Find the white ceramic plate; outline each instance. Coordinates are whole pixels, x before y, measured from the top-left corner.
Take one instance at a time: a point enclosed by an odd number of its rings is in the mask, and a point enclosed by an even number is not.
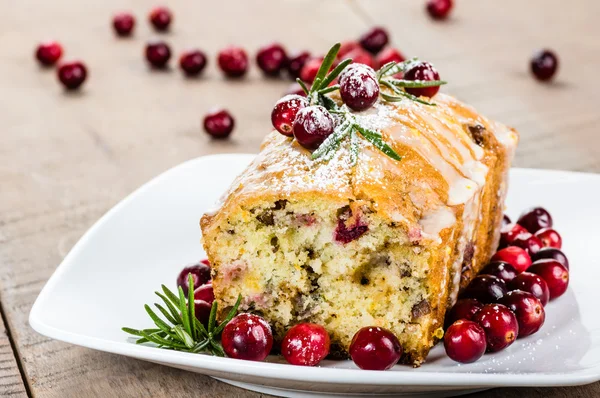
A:
[[[30,324],[39,333],[66,342],[104,351],[128,356],[209,375],[238,386],[275,395],[299,397],[323,396],[328,394],[450,396],[498,386],[552,386],[586,384],[600,379],[600,288],[599,212],[600,175],[565,172],[513,169],[507,213],[514,216],[528,206],[540,204],[551,210],[556,225],[565,240],[564,249],[569,257],[572,271],[570,288],[564,296],[548,305],[546,323],[538,334],[517,341],[505,351],[485,356],[476,363],[461,366],[446,357],[440,344],[432,350],[425,365],[417,369],[399,365],[385,372],[359,370],[349,361],[324,361],[321,367],[312,368],[287,365],[281,358],[273,357],[262,363],[178,352],[137,345],[119,328],[126,326],[140,328],[152,326],[142,304],[155,302],[154,292],[163,283],[173,286],[181,266],[205,257],[200,242],[199,219],[250,161],[254,155],[217,155],[191,160],[164,173],[137,190],[102,217],[79,241],[57,269],[40,294],[31,311]]]

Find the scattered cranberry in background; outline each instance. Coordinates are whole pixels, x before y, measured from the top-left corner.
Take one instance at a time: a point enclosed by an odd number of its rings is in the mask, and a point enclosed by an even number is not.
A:
[[[500,261],[494,261],[485,266],[481,272],[483,274],[493,275],[497,277],[507,283],[514,279],[518,274],[516,270],[513,266],[506,262]]]
[[[532,260],[535,262],[542,259],[553,259],[561,263],[569,271],[569,262],[566,256],[561,250],[556,248],[549,247],[547,248],[543,248],[532,256]]]
[[[513,241],[521,234],[529,234],[525,228],[518,224],[508,224],[501,229],[501,234],[500,239],[499,248],[504,248],[512,245]]]
[[[167,31],[172,21],[172,13],[168,8],[164,7],[155,7],[151,12],[149,16],[149,20],[153,26],[157,31]]]
[[[246,313],[242,313],[234,317],[225,327],[221,336],[221,342],[224,350],[228,357],[245,360],[260,361],[264,360],[270,352],[273,344],[273,339],[271,329],[268,323],[262,318],[256,315]]]
[[[528,270],[530,272],[538,275],[547,282],[551,300],[561,296],[566,292],[569,282],[569,272],[562,264],[555,260],[551,259],[543,259],[535,262]]]
[[[553,225],[553,221],[551,216],[549,212],[543,208],[539,207],[535,207],[528,210],[523,213],[518,219],[517,223],[527,229],[530,233],[535,234],[539,230],[545,228],[551,228]]]
[[[549,228],[543,228],[535,233],[535,236],[540,239],[544,247],[549,247],[559,249],[562,247],[562,239],[560,235],[556,230]]]
[[[472,320],[475,314],[483,307],[482,303],[475,299],[465,298],[457,301],[454,305],[447,313],[445,319],[445,327],[447,328],[454,323],[459,320]]]
[[[504,305],[498,304],[487,304],[474,316],[474,321],[480,325],[485,331],[487,347],[487,352],[497,352],[511,345],[517,338],[519,331],[518,322],[514,313]]]
[[[369,53],[361,48],[359,48],[354,50],[347,54],[346,58],[352,59],[352,63],[357,64],[363,64],[375,69],[377,68],[376,62],[374,57]]]
[[[530,67],[531,71],[536,78],[540,81],[548,81],[552,79],[556,72],[558,68],[559,62],[557,57],[555,53],[550,50],[544,49],[536,52],[532,57],[530,63]]]
[[[471,363],[476,361],[483,356],[487,347],[485,330],[480,325],[475,322],[467,320],[458,320],[447,329],[444,335],[444,345],[447,355],[453,360],[462,363]]]
[[[147,44],[145,52],[147,61],[151,64],[152,67],[159,69],[165,68],[171,56],[171,52],[170,48],[168,44],[162,41],[154,41]]]
[[[181,54],[179,61],[180,68],[182,69],[186,76],[191,77],[198,76],[202,72],[205,67],[207,63],[207,58],[204,52],[197,50],[190,50]]]
[[[192,274],[193,282],[194,290],[195,290],[211,281],[211,268],[207,265],[201,262],[200,263],[188,266],[184,268],[179,274],[176,281],[178,287],[181,287],[186,297],[187,297],[188,293],[188,274]]]
[[[293,124],[300,109],[307,107],[309,104],[307,99],[298,95],[287,95],[278,101],[272,111],[271,116],[272,125],[277,131],[286,136],[291,137],[293,136]]]
[[[503,228],[511,224],[511,219],[505,214],[503,215],[502,224],[502,228]]]
[[[499,261],[506,262],[513,266],[518,273],[524,272],[531,264],[531,259],[528,253],[523,249],[519,247],[514,246],[510,246],[499,251],[492,256],[491,261]]]
[[[428,62],[419,62],[415,65],[404,74],[404,79],[413,81],[417,80],[428,81],[432,81],[439,80],[440,76],[436,69]],[[439,86],[432,86],[434,87],[416,88],[405,88],[406,92],[418,96],[433,97],[439,90]]]
[[[520,247],[526,251],[530,256],[538,252],[543,246],[542,241],[537,237],[527,232],[528,233],[523,233],[519,235],[513,240],[512,245]]]
[[[285,93],[285,95],[298,95],[302,97],[306,97],[306,94],[302,88],[298,83],[292,83],[287,89]]]
[[[322,326],[311,323],[302,323],[294,326],[288,330],[281,343],[281,352],[287,362],[293,365],[310,366],[315,366],[320,362],[329,354],[330,346],[330,338],[327,332]]]
[[[354,335],[348,352],[355,364],[361,369],[366,370],[386,370],[392,368],[398,361],[402,354],[403,350],[396,336],[389,330],[379,327],[363,327]]]
[[[278,76],[282,70],[286,67],[287,61],[287,55],[285,50],[281,44],[277,43],[273,43],[259,49],[256,58],[257,65],[258,65],[265,75],[273,77]]]
[[[50,66],[55,64],[61,56],[63,52],[62,46],[58,42],[54,41],[48,41],[42,43],[38,45],[35,55],[37,59],[42,65],[46,66]]]
[[[114,30],[117,35],[123,37],[130,36],[134,28],[135,24],[135,20],[134,16],[130,13],[126,12],[122,12],[113,16],[113,22],[112,20]]]
[[[539,299],[543,306],[547,304],[550,298],[550,295],[547,283],[538,275],[528,272],[524,272],[520,274],[508,284],[509,290],[514,291],[518,290],[530,293],[535,297]]]
[[[218,139],[223,139],[228,137],[231,133],[235,125],[235,121],[231,115],[227,110],[223,109],[217,109],[209,112],[204,118],[203,125],[206,132],[212,137]]]
[[[446,19],[448,17],[453,6],[452,0],[429,0],[426,5],[426,9],[429,14],[433,19],[440,20]]]
[[[309,58],[305,63],[300,73],[300,79],[305,82],[309,83],[313,82],[320,67],[323,61],[323,58]]]
[[[300,73],[307,60],[310,58],[310,53],[307,51],[301,51],[303,52],[296,53],[292,55],[288,58],[288,61],[286,66],[289,74],[293,79],[300,77]]]
[[[341,45],[337,55],[338,60],[343,60],[347,58],[350,58],[346,55],[353,51],[361,48],[361,46],[358,42],[354,41],[347,41],[342,43],[341,44]]]
[[[74,61],[70,62],[61,63],[58,68],[57,74],[60,81],[66,89],[70,90],[74,90],[79,88],[83,84],[86,79],[87,75],[87,69],[83,63],[79,61]]]
[[[518,338],[528,336],[537,332],[545,322],[545,311],[540,300],[530,293],[518,290],[510,292],[500,300],[500,303],[504,305],[514,312],[518,321],[519,329]]]
[[[369,108],[377,101],[380,90],[374,70],[368,66],[361,64],[354,64],[347,67],[340,77],[339,81],[340,87],[340,94],[343,101],[348,107],[355,111],[362,111]]]
[[[492,275],[479,275],[474,278],[463,292],[462,294],[462,298],[472,298],[477,300],[484,304],[493,303],[497,302],[502,297],[506,294],[508,290],[504,281],[497,277]]]
[[[362,35],[359,40],[360,45],[366,50],[373,54],[376,54],[384,48],[388,44],[389,40],[388,34],[386,30],[381,27],[374,27],[369,31]]]
[[[329,135],[333,133],[335,125],[335,121],[332,115],[323,106],[310,106],[302,109],[298,112],[293,125],[293,134],[296,140],[304,147],[308,149],[316,149]]]
[[[246,74],[248,67],[248,57],[244,49],[240,47],[230,46],[218,52],[218,65],[227,77],[241,77]]]
[[[207,302],[207,303],[212,305],[215,299],[213,288],[211,282],[208,282],[208,283],[202,286],[201,286],[194,290],[194,299],[195,301],[200,300]]]
[[[376,58],[376,62],[380,67],[390,62],[394,62],[399,63],[403,62],[406,58],[395,48],[391,47],[387,47],[378,54]]]

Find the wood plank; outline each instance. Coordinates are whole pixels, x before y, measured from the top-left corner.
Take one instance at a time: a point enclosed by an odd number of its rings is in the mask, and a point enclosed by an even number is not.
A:
[[[2,318],[0,316],[0,397],[8,397],[21,398],[27,397],[27,392],[21,374],[19,370],[10,340]]]

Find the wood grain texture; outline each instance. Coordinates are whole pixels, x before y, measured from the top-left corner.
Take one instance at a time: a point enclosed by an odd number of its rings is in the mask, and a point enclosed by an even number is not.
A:
[[[201,397],[260,396],[199,375],[56,342],[34,333],[26,319],[35,297],[62,258],[91,224],[129,192],[160,172],[192,157],[221,152],[257,152],[262,137],[270,129],[269,110],[290,82],[262,79],[255,67],[248,78],[238,82],[225,82],[216,69],[214,53],[229,43],[240,43],[253,53],[258,46],[276,38],[291,48],[325,52],[332,42],[354,38],[374,21],[389,27],[394,43],[408,54],[433,60],[450,84],[446,89],[490,116],[517,127],[523,135],[515,163],[519,166],[594,171],[600,171],[600,139],[595,131],[600,115],[595,108],[600,84],[594,79],[600,64],[600,31],[595,20],[600,6],[592,0],[569,3],[552,0],[485,2],[474,0],[459,1],[452,20],[433,24],[423,12],[422,2],[411,0],[252,0],[232,2],[181,1],[171,4],[175,14],[174,30],[163,37],[173,45],[173,67],[180,50],[197,45],[210,53],[208,72],[199,80],[185,80],[175,67],[165,72],[149,71],[142,57],[144,42],[153,36],[144,18],[154,1],[130,0],[79,1],[75,0],[0,2],[3,23],[0,29],[0,119],[3,125],[0,152],[0,298],[32,395],[39,397]],[[36,42],[49,37],[63,42],[67,58],[83,58],[91,70],[89,80],[80,93],[66,94],[58,86],[53,70],[41,70],[31,58]],[[556,49],[563,60],[558,80],[552,85],[540,85],[528,76],[528,58],[533,48],[547,45]],[[201,117],[212,105],[226,105],[236,117],[237,127],[231,141],[211,142],[200,130]],[[499,389],[477,395],[495,397],[551,397],[600,395],[599,383],[590,386],[546,389]],[[109,24],[113,11],[131,9],[139,19],[133,39],[116,40]],[[4,373],[0,363],[0,397],[10,393],[2,378]],[[20,379],[18,369],[12,363],[8,372]],[[3,340],[0,332],[0,362],[4,357]]]
[[[2,318],[0,318],[0,396],[5,397],[12,397],[16,398],[27,397],[26,388],[19,370],[10,340]]]

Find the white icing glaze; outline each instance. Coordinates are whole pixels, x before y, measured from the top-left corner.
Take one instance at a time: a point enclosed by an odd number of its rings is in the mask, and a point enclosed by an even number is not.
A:
[[[431,237],[441,243],[441,240],[439,234],[443,229],[451,227],[456,223],[456,219],[454,211],[451,208],[443,206],[424,214],[419,221],[423,234]]]

